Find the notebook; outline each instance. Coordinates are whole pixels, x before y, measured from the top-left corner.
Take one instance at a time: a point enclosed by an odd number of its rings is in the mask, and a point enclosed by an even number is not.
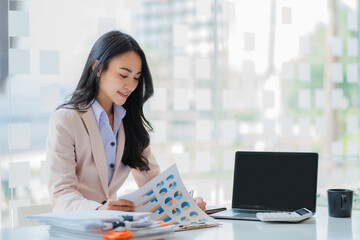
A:
[[[318,153],[290,152],[259,152],[237,151],[235,157],[235,161],[232,202],[232,208],[228,210],[219,212],[211,215],[212,217],[220,219],[233,219],[256,220],[256,212],[293,211],[304,207],[310,210],[315,214],[316,210],[317,181],[318,169]]]

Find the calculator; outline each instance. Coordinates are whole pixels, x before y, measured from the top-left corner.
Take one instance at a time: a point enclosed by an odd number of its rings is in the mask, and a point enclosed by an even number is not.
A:
[[[305,208],[302,208],[295,211],[289,212],[264,212],[258,213],[257,212],[256,217],[262,221],[273,222],[299,222],[304,220],[312,216],[313,214],[311,211]]]

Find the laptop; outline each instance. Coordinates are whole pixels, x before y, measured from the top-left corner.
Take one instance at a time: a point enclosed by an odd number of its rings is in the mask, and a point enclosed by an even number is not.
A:
[[[233,208],[210,215],[218,219],[230,219],[259,220],[256,216],[256,212],[273,212],[294,211],[304,207],[310,210],[315,214],[316,210],[317,181],[318,169],[318,153],[290,152],[263,152],[237,151],[235,157],[234,179],[233,184],[232,207]]]

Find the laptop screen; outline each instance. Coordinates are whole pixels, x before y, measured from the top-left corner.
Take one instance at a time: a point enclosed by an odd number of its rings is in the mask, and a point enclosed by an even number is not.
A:
[[[234,180],[232,206],[234,208],[256,209],[277,210],[292,211],[305,207],[315,213],[316,207],[317,182],[318,164],[318,153],[302,153],[298,152],[294,153],[286,152],[246,152],[238,151],[236,153],[234,175]]]

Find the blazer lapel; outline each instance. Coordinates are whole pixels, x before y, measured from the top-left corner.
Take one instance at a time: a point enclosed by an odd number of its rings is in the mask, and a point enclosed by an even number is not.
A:
[[[91,108],[91,106],[82,116],[82,118],[88,130],[89,135],[91,144],[91,148],[93,155],[94,160],[96,165],[99,176],[106,198],[109,199],[108,182],[108,169],[105,154],[101,136],[100,133],[95,117]]]
[[[125,141],[125,134],[124,130],[123,121],[121,121],[120,127],[118,133],[118,142],[116,155],[115,166],[114,172],[111,180],[109,186],[110,186],[120,178],[118,177],[122,177],[117,175],[122,172],[121,169],[123,169],[125,167],[122,163],[122,158],[124,149]]]

